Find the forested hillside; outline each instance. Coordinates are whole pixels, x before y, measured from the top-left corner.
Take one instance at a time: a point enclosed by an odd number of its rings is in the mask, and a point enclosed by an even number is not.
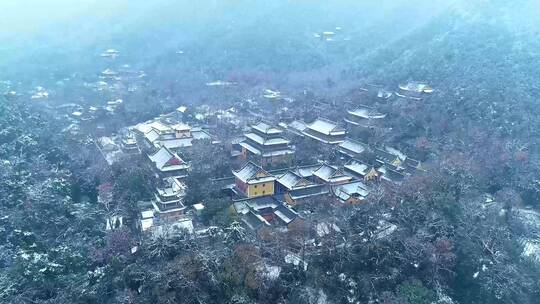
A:
[[[318,303],[450,304],[537,303],[540,298],[540,264],[532,250],[538,247],[540,200],[540,69],[540,25],[537,5],[531,1],[412,2],[378,1],[355,6],[309,3],[305,1],[270,1],[253,8],[246,1],[222,2],[184,6],[164,0],[146,3],[84,4],[103,13],[86,19],[74,11],[54,25],[39,24],[43,31],[2,34],[7,44],[0,47],[0,234],[0,304],[131,303]],[[182,155],[192,166],[186,179],[188,200],[207,204],[200,221],[205,225],[204,236],[166,229],[153,235],[139,230],[140,202],[154,199],[155,180],[143,154],[132,155],[110,166],[101,156],[95,138],[111,134],[184,105],[189,106],[183,118],[196,123],[195,111],[215,107],[223,117],[226,109],[238,116],[251,114],[251,103],[273,114],[284,109],[259,96],[270,89],[283,91],[298,103],[286,104],[289,120],[318,116],[315,105],[329,105],[324,115],[341,122],[350,104],[368,104],[386,114],[384,131],[365,130],[368,143],[395,147],[427,164],[424,172],[410,177],[397,187],[377,186],[363,205],[340,205],[320,198],[296,207],[307,219],[283,229],[263,229],[251,234],[216,185],[214,180],[229,177],[232,165],[225,141],[243,133],[243,127],[208,121],[217,135]],[[100,122],[70,134],[73,113],[56,114],[57,108],[77,102],[83,108],[120,99],[127,103],[121,114],[96,114]],[[407,81],[427,81],[435,90],[428,98],[378,100],[363,93],[374,85],[393,91]],[[137,88],[130,92],[118,83],[118,91],[92,89],[112,64],[114,69],[134,69]],[[298,141],[295,148],[307,150],[297,158],[317,162],[321,155],[342,163],[333,150],[312,148],[307,141]],[[100,52],[113,47],[121,51],[116,61],[100,58]],[[31,97],[38,85],[50,89],[51,95],[41,99]],[[111,229],[110,215],[123,214],[125,222]],[[233,89],[207,85],[217,80],[234,83]],[[320,32],[334,30],[334,40],[320,39]],[[82,18],[77,31],[72,27],[77,18]]]

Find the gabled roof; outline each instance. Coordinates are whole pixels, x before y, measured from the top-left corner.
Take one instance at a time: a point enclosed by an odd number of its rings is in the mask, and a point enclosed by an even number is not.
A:
[[[260,122],[256,124],[251,126],[252,128],[253,129],[265,134],[279,134],[283,132],[284,131],[264,122]]]
[[[353,110],[349,110],[348,113],[354,116],[362,118],[371,119],[381,119],[386,117],[386,114],[381,113],[377,111],[373,108],[368,106],[363,105],[359,105],[356,109]]]
[[[242,217],[242,221],[250,228],[253,230],[255,230],[263,226],[270,226],[270,225],[262,216],[251,211],[250,211]]]
[[[394,155],[398,156],[400,160],[404,161],[407,157],[406,155],[397,149],[394,148],[389,146],[385,146],[385,151]]]
[[[298,218],[298,213],[290,208],[282,204],[280,204],[274,211],[274,213],[279,220],[281,220],[282,223],[287,224],[291,223],[293,221],[297,218]]]
[[[363,152],[367,149],[367,144],[362,143],[358,141],[348,138],[346,138],[345,141],[340,144],[339,145],[340,148],[351,152],[355,154],[359,154]],[[354,157],[356,155],[349,155]],[[347,151],[342,151],[345,152]]]
[[[240,144],[240,146],[246,149],[252,153],[256,155],[261,155],[262,153],[262,151],[245,141],[242,141]]]
[[[314,164],[312,165],[300,166],[295,168],[294,172],[300,176],[304,178],[313,176],[313,172],[318,169],[321,165],[319,164]]]
[[[401,90],[418,93],[432,93],[434,90],[426,83],[413,81],[406,84],[400,84],[399,87]]]
[[[192,145],[193,138],[179,138],[177,139],[173,139],[163,140],[159,141],[159,145],[165,146],[166,147],[170,149],[176,149],[180,148],[191,147]]]
[[[291,171],[287,171],[287,172],[280,176],[277,180],[277,182],[281,184],[290,190],[297,188],[300,188],[312,186],[314,184],[309,181],[303,178],[303,177],[296,173]]]
[[[155,143],[153,142],[160,138],[160,134],[155,129],[151,129],[151,130],[144,134],[144,137],[151,143]]]
[[[161,171],[171,171],[183,169],[186,169],[188,166],[177,154],[173,153],[166,147],[161,147],[158,151],[153,154],[148,156],[150,160],[154,163],[157,169]]]
[[[145,134],[152,130],[152,129],[158,132],[158,133],[162,133],[173,132],[173,130],[168,126],[158,121],[146,121],[148,122],[141,123],[134,126],[133,128],[143,134]]]
[[[323,163],[318,169],[313,172],[314,175],[326,182],[341,182],[346,181],[352,179],[352,178],[344,173],[339,169],[333,166]]]
[[[153,121],[155,122],[150,123],[150,127],[161,133],[162,132],[172,132],[172,129],[168,126],[158,121]]]
[[[397,171],[389,165],[385,165],[381,167],[378,170],[382,175],[381,179],[392,182],[396,183],[400,183],[405,179],[405,175]]]
[[[245,137],[261,145],[274,145],[287,144],[290,142],[284,138],[280,137],[274,138],[265,138],[255,133],[248,133],[244,135],[246,136]]]
[[[348,184],[343,184],[336,188],[337,189],[350,196],[358,196],[365,197],[370,194],[370,189],[367,185],[360,181],[354,181],[356,182],[346,183]]]
[[[399,158],[398,156],[384,150],[377,148],[373,150],[377,159],[378,160],[382,161],[382,162],[391,164],[396,161],[400,159]]]
[[[405,166],[407,166],[417,168],[419,168],[421,165],[420,161],[413,159],[409,157],[408,157],[403,161],[402,165]]]
[[[345,164],[344,168],[356,174],[361,176],[365,176],[373,167],[361,161],[357,160],[351,160],[349,163]]]
[[[279,204],[279,202],[275,200],[272,196],[262,196],[260,197],[252,198],[244,201],[246,205],[247,206],[251,209],[255,211],[257,211],[269,208],[273,209],[277,207]]]
[[[328,194],[329,192],[328,188],[324,185],[316,185],[309,187],[305,188],[295,189],[289,192],[288,195],[294,200],[317,196],[320,196]]]
[[[275,177],[271,175],[261,167],[251,162],[247,162],[241,169],[237,171],[233,171],[233,175],[244,183],[257,182],[271,181],[275,180]]]
[[[329,135],[343,135],[347,132],[346,131],[345,129],[341,127],[336,123],[327,119],[322,118],[318,118],[313,122],[307,125],[307,128],[322,134]]]
[[[289,128],[295,129],[295,130],[300,132],[305,131],[303,130],[307,127],[306,125],[303,121],[295,120],[288,125]]]
[[[171,126],[172,129],[176,131],[187,131],[191,130],[191,127],[189,125],[182,123],[178,123],[176,124]]]

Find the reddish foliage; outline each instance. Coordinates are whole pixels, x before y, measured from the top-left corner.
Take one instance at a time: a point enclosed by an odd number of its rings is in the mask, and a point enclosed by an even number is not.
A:
[[[180,165],[181,163],[181,162],[178,158],[174,157],[169,161],[170,166],[171,165]]]
[[[430,145],[430,144],[429,140],[425,137],[420,137],[417,139],[416,146],[417,148],[422,149],[428,149]]]
[[[515,160],[521,162],[526,162],[528,159],[528,153],[524,151],[519,151],[515,153]]]

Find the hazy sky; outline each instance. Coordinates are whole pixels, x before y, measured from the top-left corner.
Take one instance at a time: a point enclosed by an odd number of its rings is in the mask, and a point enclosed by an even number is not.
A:
[[[171,7],[173,12],[177,11],[180,17],[189,17],[198,14],[202,15],[215,14],[217,10],[226,8],[234,10],[245,10],[251,8],[259,8],[264,9],[270,7],[280,5],[284,7],[291,6],[304,6],[306,11],[323,8],[330,13],[339,14],[340,10],[345,15],[356,9],[363,10],[379,10],[397,5],[405,0],[335,0],[331,1],[307,0],[253,0],[249,1],[243,0],[181,0],[0,0],[0,34],[11,34],[34,33],[44,29],[51,25],[66,24],[73,27],[77,19],[88,19],[107,20],[112,17],[142,14],[150,8],[155,8],[160,6]],[[427,3],[445,3],[453,0],[431,0]],[[411,0],[411,5],[415,6],[420,0]]]
[[[128,2],[135,2],[127,0],[112,0],[108,1],[90,0],[0,0],[0,33],[25,33],[38,31],[44,26],[76,19],[88,14],[105,16],[115,13],[123,8],[127,8]]]

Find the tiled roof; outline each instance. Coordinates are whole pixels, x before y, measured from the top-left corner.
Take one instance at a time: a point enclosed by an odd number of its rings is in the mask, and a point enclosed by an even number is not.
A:
[[[272,209],[276,208],[279,204],[272,196],[261,196],[263,197],[259,197],[246,200],[245,203],[251,209],[256,211],[261,210],[267,208],[272,208]]]
[[[242,221],[250,228],[254,230],[255,230],[263,226],[270,226],[270,224],[261,216],[251,211],[250,211],[242,217]]]
[[[298,213],[293,210],[285,205],[281,204],[274,210],[274,214],[285,224],[288,224],[298,217]]]
[[[268,124],[263,122],[260,122],[252,126],[252,128],[260,132],[267,134],[279,134],[283,132],[281,129],[274,127]]]
[[[355,195],[355,194],[360,196],[365,197],[369,194],[370,190],[370,188],[362,182],[361,181],[358,181],[341,185],[337,188],[349,195]]]
[[[406,84],[400,84],[399,87],[401,90],[419,93],[425,92],[423,93],[431,93],[433,92],[433,88],[431,88],[428,84],[420,82],[410,82]]]
[[[327,164],[323,164],[317,170],[313,172],[313,174],[326,182],[334,182],[350,180],[351,178],[343,173],[343,172],[335,167]]]
[[[304,178],[313,176],[313,172],[319,168],[320,166],[320,164],[315,164],[313,165],[296,167],[295,172],[296,173]]]
[[[160,136],[158,132],[155,129],[151,129],[151,130],[144,134],[144,136],[150,143],[154,143]]]
[[[263,137],[257,134],[253,133],[248,133],[244,135],[246,136],[245,137],[254,141],[261,145],[270,145],[287,144],[290,142],[289,141],[281,137],[275,138],[266,139]]]
[[[368,119],[381,119],[386,117],[386,114],[381,113],[377,111],[373,108],[368,106],[363,105],[359,105],[355,110],[351,110],[347,112],[354,116],[355,116]]]
[[[170,149],[175,149],[187,147],[191,147],[193,138],[181,138],[177,139],[172,139],[159,141],[159,144],[164,146]]]
[[[376,148],[378,149],[374,149],[375,155],[377,159],[386,163],[390,163],[397,159],[399,157],[395,155],[384,150],[380,149]]]
[[[240,145],[251,152],[256,155],[261,155],[262,152],[258,149],[255,147],[244,141],[245,142],[241,142]]]
[[[382,175],[381,179],[396,183],[400,183],[405,179],[405,175],[395,170],[390,168],[392,166],[384,165],[377,170],[382,173]]]
[[[352,152],[356,154],[359,154],[365,151],[367,145],[358,141],[347,138],[343,143],[339,144],[339,147],[347,150]]]
[[[294,200],[299,199],[301,199],[309,197],[325,195],[329,193],[329,192],[328,188],[324,185],[317,185],[315,186],[305,188],[297,189],[296,189],[289,192],[290,197]]]
[[[321,118],[320,117],[306,127],[314,131],[327,135],[340,135],[345,134],[346,131],[336,123],[326,119]]]
[[[295,120],[288,125],[288,128],[293,129],[300,132],[303,132],[307,126],[306,125],[303,121]]]
[[[290,190],[296,187],[301,183],[303,183],[307,186],[311,185],[312,183],[308,181],[298,174],[294,172],[290,171],[288,171],[285,173],[277,179],[277,181],[288,189]]]
[[[271,181],[275,180],[275,177],[271,175],[259,166],[258,166],[251,162],[247,162],[241,169],[237,171],[233,171],[234,176],[242,181],[246,183],[251,181],[252,180],[259,182],[267,181]],[[267,176],[259,178],[256,177],[257,174],[263,172],[268,175]]]
[[[172,171],[187,168],[187,164],[177,155],[173,153],[168,149],[162,146],[157,152],[152,155],[149,155],[150,160],[154,163],[157,169],[161,171]],[[174,165],[166,165],[174,158],[178,159],[178,164]]]
[[[347,169],[351,171],[356,174],[363,176],[368,173],[371,168],[372,167],[360,161],[354,160],[343,166]]]

